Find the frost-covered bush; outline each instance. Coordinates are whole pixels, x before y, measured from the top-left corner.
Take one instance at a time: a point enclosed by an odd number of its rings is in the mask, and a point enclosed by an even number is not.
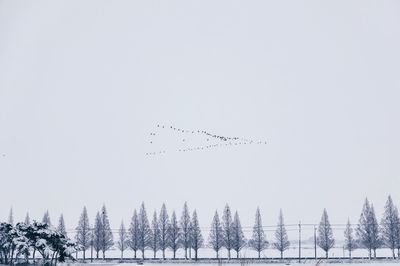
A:
[[[67,259],[75,259],[70,255],[78,251],[78,246],[75,241],[70,240],[66,235],[61,233],[54,228],[45,223],[33,222],[32,224],[18,223],[14,226],[8,223],[0,223],[0,263],[7,264],[14,264],[17,259],[23,259],[27,260],[32,255],[35,259],[35,254],[39,253],[41,256],[43,264],[54,264],[57,262],[63,262]]]

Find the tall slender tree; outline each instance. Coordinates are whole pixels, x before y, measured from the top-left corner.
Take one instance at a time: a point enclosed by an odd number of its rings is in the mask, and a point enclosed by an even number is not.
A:
[[[284,251],[288,249],[290,245],[290,244],[284,223],[284,220],[282,210],[280,210],[279,215],[278,221],[277,228],[275,232],[275,243],[273,244],[276,250],[280,251],[280,254],[282,260],[283,258]]]
[[[101,222],[102,226],[101,235],[101,248],[103,255],[103,259],[105,259],[105,252],[109,249],[114,245],[113,236],[108,217],[106,207],[103,203],[101,214]]]
[[[210,230],[209,240],[208,241],[210,245],[210,246],[216,253],[216,257],[218,260],[219,256],[219,252],[223,245],[223,241],[222,226],[220,221],[219,216],[217,211],[215,211]]]
[[[156,258],[157,252],[160,248],[160,232],[157,215],[156,211],[154,211],[151,226],[151,233],[150,246],[153,251],[153,258]]]
[[[47,209],[42,219],[42,223],[44,223],[50,226],[52,226],[49,212]]]
[[[373,257],[376,258],[376,249],[380,247],[381,241],[379,234],[379,228],[376,217],[374,209],[372,203],[370,206],[368,199],[366,199],[363,208],[362,212],[360,216],[359,224],[357,230],[357,234],[359,241],[362,246],[368,250],[370,260],[372,256],[372,250],[373,252]]]
[[[169,245],[168,245],[171,249],[173,253],[173,259],[177,258],[176,257],[176,253],[180,246],[179,238],[179,234],[180,230],[179,225],[177,220],[175,211],[174,210],[171,217],[171,221],[168,230],[168,241]]]
[[[204,243],[204,242],[199,224],[199,223],[196,210],[194,210],[192,216],[191,227],[190,231],[191,235],[190,237],[191,239],[190,244],[191,242],[191,248],[194,250],[195,254],[195,260],[199,259],[198,258],[198,250],[203,247]]]
[[[375,213],[373,204],[371,204],[369,216],[369,224],[371,228],[372,243],[372,247],[374,259],[376,258],[376,250],[381,247],[383,242],[380,234],[380,230],[377,219]]]
[[[146,248],[150,246],[150,241],[151,231],[144,203],[142,202],[138,218],[138,226],[139,232],[138,239],[139,249],[141,250],[143,260],[145,257],[145,252]]]
[[[255,223],[253,227],[253,234],[251,240],[249,241],[249,245],[250,247],[258,252],[258,258],[261,258],[261,252],[267,248],[269,243],[266,239],[266,237],[263,229],[262,220],[260,212],[260,209],[257,207],[255,218]]]
[[[96,253],[96,257],[98,260],[99,256],[99,253],[102,248],[102,231],[103,229],[102,220],[99,212],[97,212],[95,220],[95,222],[93,230],[93,247]]]
[[[372,246],[373,248],[372,238],[371,227],[369,223],[370,215],[370,205],[368,199],[365,199],[361,215],[360,214],[359,222],[356,233],[358,238],[361,245],[368,250],[368,254],[370,259],[371,259],[372,253]]]
[[[168,233],[169,223],[169,219],[166,207],[164,203],[162,205],[159,217],[159,223],[160,237],[160,241],[159,245],[162,252],[162,256],[164,260],[165,258],[165,250],[167,249],[168,245]]]
[[[79,220],[78,225],[76,228],[76,240],[78,244],[79,244],[83,253],[83,258],[85,261],[86,257],[86,250],[90,247],[91,237],[91,230],[89,222],[89,220],[86,207],[84,207]]]
[[[134,257],[136,260],[137,256],[137,252],[139,249],[139,222],[137,212],[138,211],[134,210],[129,229],[129,239],[128,244],[130,248],[134,251]]]
[[[118,233],[119,235],[118,243],[117,241],[118,248],[121,252],[121,259],[125,258],[124,257],[124,251],[127,249],[128,245],[127,246],[128,240],[128,234],[125,228],[124,222],[122,220],[120,226]]]
[[[384,212],[383,217],[381,222],[382,234],[383,239],[385,246],[391,249],[393,258],[395,258],[395,250],[397,247],[397,231],[399,226],[398,224],[399,216],[397,208],[394,205],[391,196],[389,195],[386,203]]]
[[[232,225],[232,249],[236,251],[236,257],[239,258],[239,253],[246,243],[246,240],[242,230],[242,228],[239,216],[237,211],[236,210],[234,217]]]
[[[226,205],[223,212],[222,221],[222,228],[223,246],[227,249],[228,255],[228,259],[232,258],[231,257],[231,250],[233,247],[233,239],[232,220],[232,216],[230,208],[228,204],[226,204]]]
[[[64,218],[62,213],[59,218],[58,226],[57,227],[57,231],[65,236],[67,236],[66,228]]]
[[[317,243],[319,247],[325,251],[326,257],[327,259],[329,250],[333,247],[335,242],[333,236],[332,228],[331,227],[326,209],[324,209],[323,212],[319,226],[318,230],[318,234]]]
[[[31,224],[29,213],[27,211],[25,218],[24,222],[26,222],[24,223],[28,225]]]
[[[344,246],[345,250],[348,250],[350,260],[352,257],[352,251],[356,249],[357,245],[357,243],[353,236],[353,229],[351,225],[349,218],[348,220],[345,231],[344,232],[345,243]]]
[[[185,259],[188,259],[188,249],[190,249],[190,221],[191,223],[188,207],[186,202],[185,201],[183,208],[182,215],[180,221],[180,242],[182,247],[183,247],[185,254]]]
[[[396,218],[396,223],[397,225],[395,234],[396,238],[396,246],[398,259],[400,259],[400,218],[399,214]],[[396,209],[397,211],[397,208]]]
[[[9,212],[8,223],[12,225],[14,225],[13,209],[12,207],[11,207]]]

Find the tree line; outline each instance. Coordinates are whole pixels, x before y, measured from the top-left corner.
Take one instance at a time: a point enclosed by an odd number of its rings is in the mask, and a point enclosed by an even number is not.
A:
[[[240,251],[245,247],[255,250],[259,259],[264,250],[270,247],[279,251],[282,259],[284,258],[284,252],[291,246],[285,226],[282,210],[280,211],[273,239],[270,243],[267,239],[262,221],[260,209],[257,207],[251,238],[246,240],[241,224],[238,212],[232,213],[229,204],[225,206],[221,218],[217,210],[212,219],[207,242],[203,237],[196,210],[190,213],[187,203],[185,203],[179,220],[174,210],[170,216],[164,203],[159,213],[155,211],[149,221],[144,203],[142,203],[138,211],[134,211],[128,228],[121,222],[116,241],[111,229],[105,205],[97,213],[92,227],[90,223],[86,207],[83,208],[73,240],[68,238],[62,214],[55,229],[51,224],[49,213],[45,213],[41,223],[35,222],[31,223],[28,215],[24,222],[13,225],[12,211],[11,209],[8,223],[1,223],[0,230],[0,262],[6,263],[11,258],[21,256],[28,257],[37,250],[46,259],[50,253],[43,254],[38,248],[34,240],[27,238],[27,245],[14,248],[16,252],[11,252],[10,246],[5,239],[19,238],[21,234],[26,236],[24,228],[35,231],[42,226],[47,226],[46,229],[50,235],[56,232],[62,243],[68,247],[58,249],[51,246],[53,242],[50,237],[43,242],[48,243],[45,250],[53,250],[52,254],[59,255],[64,259],[69,256],[74,249],[82,253],[82,258],[86,260],[86,251],[91,250],[91,257],[101,258],[105,259],[107,251],[114,246],[119,249],[123,259],[125,250],[130,249],[134,251],[134,258],[145,259],[145,250],[152,250],[152,258],[157,259],[157,252],[161,251],[161,258],[166,260],[166,250],[172,251],[172,258],[176,259],[176,254],[179,249],[183,250],[185,259],[198,259],[199,249],[210,246],[215,252],[216,258],[220,258],[220,251],[224,248],[227,252],[227,258],[240,257]],[[398,210],[389,195],[380,224],[376,217],[373,205],[366,199],[362,209],[358,224],[354,225],[348,220],[344,234],[345,243],[344,248],[349,251],[349,258],[355,249],[366,249],[370,258],[376,258],[376,252],[378,248],[386,247],[391,249],[393,258],[400,255],[400,220]],[[321,248],[325,252],[327,259],[329,250],[336,244],[326,208],[324,208],[318,229],[315,233],[315,245]],[[64,248],[69,252],[60,251]]]

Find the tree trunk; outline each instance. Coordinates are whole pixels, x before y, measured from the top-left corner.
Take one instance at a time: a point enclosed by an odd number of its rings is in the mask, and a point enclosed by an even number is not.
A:
[[[55,257],[56,252],[53,252],[50,264],[52,265],[54,260],[54,255]]]
[[[328,259],[328,251],[326,251],[326,259]]]
[[[163,258],[165,261],[165,248],[163,248],[162,253]]]
[[[199,250],[195,249],[195,258],[196,262],[198,258],[198,251]]]
[[[283,251],[279,252],[281,253],[281,259],[283,259]]]

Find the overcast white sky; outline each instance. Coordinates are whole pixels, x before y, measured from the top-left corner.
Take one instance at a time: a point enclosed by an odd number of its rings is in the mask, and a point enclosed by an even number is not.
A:
[[[323,208],[327,208],[332,222],[343,223],[350,217],[356,222],[366,195],[374,203],[380,218],[387,195],[391,193],[396,203],[400,205],[400,103],[400,1],[78,1],[0,1],[0,219],[7,219],[9,207],[13,206],[16,220],[22,220],[28,210],[33,218],[39,219],[48,208],[54,223],[62,211],[68,227],[74,227],[84,204],[88,208],[91,219],[105,202],[114,228],[123,217],[127,223],[134,209],[144,200],[150,213],[165,201],[169,210],[175,209],[180,213],[185,199],[191,209],[197,208],[202,224],[207,227],[216,208],[221,210],[227,202],[240,212],[243,224],[252,225],[256,207],[260,206],[265,224],[276,224],[279,208],[283,208],[287,222],[318,222]],[[157,123],[170,124],[189,129],[205,129],[219,134],[271,140],[269,144],[191,153],[168,153],[163,156],[147,157],[149,134]],[[158,143],[171,147],[178,144],[172,137],[170,143]]]

